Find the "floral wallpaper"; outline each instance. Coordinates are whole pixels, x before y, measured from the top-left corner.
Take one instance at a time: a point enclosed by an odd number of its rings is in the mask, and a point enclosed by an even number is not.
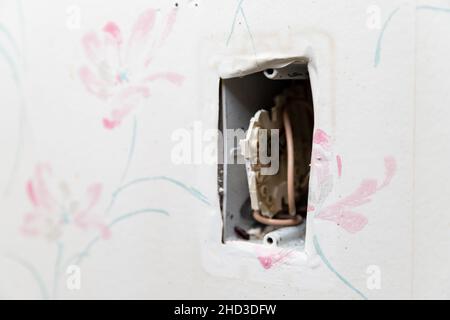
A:
[[[84,91],[77,93],[84,95],[108,111],[97,119],[99,129],[110,135],[117,134],[129,140],[123,168],[118,168],[120,180],[110,193],[105,181],[90,180],[86,173],[83,177],[83,183],[76,182],[52,163],[52,159],[33,158],[34,166],[27,168],[23,166],[25,137],[25,132],[30,121],[27,111],[34,105],[26,96],[27,66],[25,57],[26,35],[22,1],[17,0],[15,11],[20,29],[16,32],[0,20],[0,59],[4,62],[11,77],[18,99],[19,121],[12,164],[5,185],[1,186],[4,198],[10,196],[15,183],[21,194],[26,209],[21,214],[17,231],[23,239],[30,242],[37,241],[45,242],[55,253],[52,269],[45,268],[43,264],[19,252],[4,255],[32,276],[42,299],[55,299],[59,297],[58,287],[67,268],[72,265],[80,265],[88,258],[96,245],[114,238],[116,225],[142,215],[170,215],[168,208],[156,206],[136,207],[132,201],[128,201],[129,207],[123,212],[112,214],[118,200],[127,197],[127,191],[142,185],[157,188],[164,184],[169,184],[206,207],[217,208],[212,200],[190,183],[168,175],[154,175],[132,176],[129,171],[133,164],[142,119],[138,117],[137,110],[148,108],[155,102],[150,98],[162,96],[155,85],[164,85],[174,95],[193,79],[177,70],[176,61],[166,66],[160,62],[164,56],[163,48],[173,40],[173,32],[184,27],[178,23],[179,7],[171,5],[164,9],[149,7],[143,10],[127,23],[120,23],[107,19],[100,21],[89,31],[84,30],[77,39],[76,46],[82,53],[82,61],[76,65],[76,80]],[[345,156],[336,150],[334,137],[322,128],[316,128],[313,140],[308,217],[320,223],[331,224],[348,235],[354,237],[363,232],[370,223],[370,217],[364,213],[364,206],[373,201],[377,194],[385,191],[397,174],[397,160],[390,154],[380,158],[380,165],[384,165],[384,177],[363,177],[354,186],[354,191],[337,200],[332,196],[337,182],[347,179],[346,172],[352,169],[345,165]],[[243,0],[236,0],[229,31],[224,38],[226,48],[232,43],[234,34],[240,24],[253,49],[252,55],[257,56],[257,46],[245,7],[247,2]],[[294,255],[292,250],[267,248],[256,246],[254,252],[256,264],[266,272],[273,271],[273,267],[280,267]],[[350,276],[337,269],[326,254],[326,238],[319,232],[314,234],[313,244],[323,266],[360,297],[367,298],[366,294],[357,288],[348,280]],[[375,66],[379,65],[383,30],[380,35]],[[26,178],[21,181],[18,171],[27,170]],[[77,240],[77,248],[68,245],[74,236]],[[131,134],[125,130],[125,122],[130,124]],[[83,124],[79,123],[79,131],[83,131]]]
[[[170,215],[166,208],[135,208],[131,201],[129,211],[118,215],[110,214],[118,198],[123,197],[122,192],[136,185],[165,183],[171,184],[207,206],[211,205],[209,201],[199,190],[172,177],[164,176],[143,176],[130,179],[128,172],[131,167],[138,133],[137,127],[138,117],[132,116],[135,109],[148,107],[148,98],[159,94],[151,88],[155,82],[163,81],[175,91],[187,81],[184,76],[171,69],[163,72],[153,71],[153,66],[158,63],[159,51],[170,39],[170,35],[176,26],[178,9],[175,7],[168,10],[149,8],[140,13],[132,25],[120,26],[112,21],[107,21],[95,31],[86,32],[80,39],[79,45],[86,58],[85,64],[79,67],[78,78],[86,90],[86,95],[91,95],[109,107],[110,112],[98,121],[106,130],[117,129],[126,119],[131,117],[133,131],[125,166],[121,175],[120,183],[112,194],[105,194],[103,181],[92,181],[80,189],[79,185],[54,168],[50,161],[38,159],[23,186],[23,193],[28,203],[28,210],[23,213],[22,223],[17,231],[31,241],[44,241],[55,248],[56,256],[53,270],[44,270],[38,261],[30,260],[19,252],[4,255],[6,258],[16,263],[29,273],[34,280],[43,299],[58,299],[58,286],[67,268],[73,265],[79,266],[97,243],[111,239],[114,235],[114,226],[122,222],[143,214],[155,214]],[[6,61],[11,70],[18,94],[21,98],[21,107],[25,110],[23,66],[24,62],[22,56],[7,51],[0,41],[0,57]],[[4,190],[9,190],[12,182],[16,180],[16,172],[21,163],[23,140],[20,141],[10,179]],[[0,24],[0,32],[6,35],[6,39],[17,52],[23,50],[4,24]],[[75,251],[67,244],[75,236],[84,244]],[[53,272],[52,281],[46,281],[48,272]],[[19,13],[21,15],[21,2],[17,1]],[[26,115],[23,111],[21,121],[25,121]],[[19,137],[23,136],[23,125]]]

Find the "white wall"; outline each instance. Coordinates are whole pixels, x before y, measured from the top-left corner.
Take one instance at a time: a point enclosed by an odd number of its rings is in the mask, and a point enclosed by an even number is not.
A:
[[[0,298],[370,298],[449,297],[448,279],[449,249],[445,161],[450,154],[445,145],[447,95],[445,89],[448,45],[445,33],[450,17],[446,10],[425,8],[417,1],[304,1],[293,0],[195,1],[180,0],[174,13],[175,1],[48,1],[0,0],[1,157],[0,162]],[[317,131],[325,133],[315,141],[314,150],[323,153],[329,160],[312,165],[311,192],[324,193],[332,180],[332,190],[308,217],[306,252],[273,251],[263,247],[241,243],[221,244],[221,216],[219,206],[216,165],[202,164],[176,165],[171,161],[172,131],[182,128],[195,132],[197,122],[205,129],[218,127],[219,78],[236,76],[263,69],[268,63],[294,57],[309,57]],[[73,274],[66,275],[67,265],[79,265],[81,272],[81,289],[69,290],[65,282],[73,280]],[[379,290],[370,285],[379,272],[381,283]],[[432,6],[450,8],[446,1],[435,1]],[[341,175],[336,166],[336,157],[342,159]],[[327,182],[318,178],[329,169]],[[135,24],[144,12],[147,18]]]
[[[450,224],[450,217],[448,213],[449,199],[447,195],[450,187],[449,182],[449,171],[447,167],[450,155],[450,151],[448,143],[449,131],[448,123],[450,115],[447,110],[450,97],[447,88],[450,68],[447,57],[450,50],[450,44],[445,34],[450,22],[450,10],[448,10],[448,2],[439,1],[431,8],[428,2],[418,2],[418,8],[416,12],[417,22],[416,90],[416,156],[414,234],[414,292],[417,297],[424,298],[442,297],[446,299],[450,298],[448,265],[450,257],[450,239],[448,235]]]

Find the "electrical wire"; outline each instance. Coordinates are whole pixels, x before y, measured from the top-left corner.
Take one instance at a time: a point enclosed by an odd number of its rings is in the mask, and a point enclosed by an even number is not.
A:
[[[287,145],[287,185],[288,203],[289,213],[292,217],[296,215],[295,200],[295,196],[294,177],[295,173],[294,162],[294,145],[292,128],[288,113],[286,108],[284,108],[283,115],[283,122],[284,126]]]
[[[287,215],[278,214],[276,218],[270,218],[262,216],[260,210],[253,210],[253,218],[260,223],[267,225],[284,227],[285,226],[294,226],[302,223],[303,219],[300,215],[296,215],[295,196],[295,180],[294,147],[294,143],[293,132],[287,109],[287,105],[283,109],[283,123],[285,132],[287,148],[287,186],[288,208],[289,214]]]
[[[290,216],[286,217],[288,218],[269,218],[262,216],[259,210],[253,210],[253,218],[257,221],[261,223],[266,225],[277,226],[292,226],[299,225],[303,220],[303,219],[300,215]]]

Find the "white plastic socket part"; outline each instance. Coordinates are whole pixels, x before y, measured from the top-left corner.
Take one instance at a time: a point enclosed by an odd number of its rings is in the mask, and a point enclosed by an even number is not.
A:
[[[279,133],[282,126],[281,118],[278,108],[273,108],[271,117],[269,112],[265,110],[259,110],[251,120],[245,139],[240,140],[240,146],[241,152],[245,159],[251,205],[252,209],[260,211],[262,215],[270,218],[274,216],[282,210],[283,200],[287,197],[286,174],[285,162],[279,157]],[[266,148],[270,146],[271,150],[270,154],[277,156],[270,158],[271,163],[267,163],[267,159],[262,158],[267,154]],[[268,140],[270,135],[270,143]]]
[[[281,68],[265,69],[264,74],[268,79],[275,80],[304,80],[309,78],[308,70],[306,63],[293,63]]]
[[[267,233],[264,237],[263,241],[265,245],[280,246],[287,244],[289,241],[296,240],[302,237],[305,231],[305,224],[301,224],[303,225],[287,227],[280,228],[271,232]]]

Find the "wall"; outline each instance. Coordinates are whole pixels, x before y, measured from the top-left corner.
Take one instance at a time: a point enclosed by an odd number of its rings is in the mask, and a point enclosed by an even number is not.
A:
[[[450,290],[445,284],[449,264],[445,189],[446,175],[445,123],[436,121],[449,115],[441,105],[446,101],[445,86],[446,50],[450,48],[442,35],[448,20],[447,9],[427,9],[415,1],[331,1],[257,0],[221,1],[133,1],[125,3],[86,0],[64,1],[34,1],[0,0],[1,161],[0,172],[0,298],[337,298],[362,299],[428,297],[448,297]],[[296,57],[309,57],[316,122],[310,191],[324,199],[309,213],[305,253],[270,249],[244,243],[221,243],[221,218],[217,188],[217,167],[195,158],[192,164],[177,165],[172,162],[173,132],[182,128],[191,133],[218,128],[219,77],[228,78],[261,70],[268,64]],[[81,271],[80,290],[73,290],[74,276]],[[446,1],[435,1],[436,8],[450,8]],[[372,281],[379,275],[382,283]]]

